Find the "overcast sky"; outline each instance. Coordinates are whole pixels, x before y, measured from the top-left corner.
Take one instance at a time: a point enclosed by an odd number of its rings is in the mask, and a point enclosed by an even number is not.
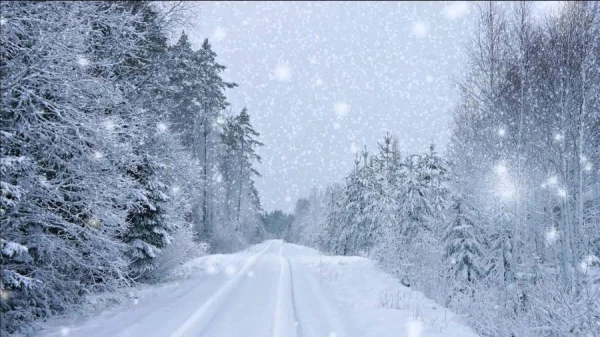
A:
[[[475,9],[470,2],[414,2],[326,2],[204,2],[193,4],[199,12],[192,26],[185,29],[197,49],[205,38],[209,38],[220,63],[228,67],[223,78],[238,83],[239,87],[226,92],[233,112],[237,112],[246,106],[265,146],[260,152],[264,162],[257,167],[263,176],[256,181],[265,210],[281,209],[291,212],[298,197],[307,195],[312,186],[322,186],[341,180],[352,168],[354,155],[365,145],[372,151],[376,151],[376,143],[388,130],[399,137],[401,152],[424,152],[430,142],[435,142],[443,151],[449,138],[450,108],[457,99],[453,79],[460,78],[466,58],[465,46],[475,21]]]

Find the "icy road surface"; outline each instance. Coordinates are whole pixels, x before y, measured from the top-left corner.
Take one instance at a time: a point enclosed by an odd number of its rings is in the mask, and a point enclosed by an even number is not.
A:
[[[169,283],[138,290],[125,304],[104,311],[85,321],[76,323],[76,319],[66,320],[41,334],[47,336],[100,337],[139,336],[184,337],[364,337],[368,336],[421,337],[437,336],[452,337],[473,337],[477,335],[468,328],[460,324],[456,316],[417,292],[404,287],[391,277],[378,270],[372,261],[358,257],[324,256],[314,249],[274,240],[265,242],[235,254],[206,256],[190,261],[177,269]]]

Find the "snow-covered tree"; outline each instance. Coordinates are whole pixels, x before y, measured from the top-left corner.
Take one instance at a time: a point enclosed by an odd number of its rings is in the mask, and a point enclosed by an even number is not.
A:
[[[445,243],[446,253],[445,257],[451,264],[450,268],[458,275],[468,282],[472,282],[484,275],[485,271],[482,265],[482,258],[483,252],[476,235],[477,217],[473,208],[465,196],[455,194],[450,207],[449,222],[445,234]]]

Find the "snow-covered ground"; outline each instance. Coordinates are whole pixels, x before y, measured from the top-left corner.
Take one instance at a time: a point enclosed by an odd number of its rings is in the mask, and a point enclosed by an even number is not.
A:
[[[364,337],[369,336],[420,337],[439,336],[473,337],[477,336],[472,330],[460,324],[456,316],[419,293],[402,286],[390,276],[377,269],[372,261],[357,257],[324,256],[314,249],[273,240],[265,242],[238,253],[226,255],[209,255],[190,261],[176,270],[167,284],[138,289],[126,303],[104,311],[84,321],[76,318],[64,319],[52,323],[51,327],[42,332],[40,336],[108,337],[131,336],[169,336],[173,337],[194,336],[219,337],[261,336],[286,337]]]

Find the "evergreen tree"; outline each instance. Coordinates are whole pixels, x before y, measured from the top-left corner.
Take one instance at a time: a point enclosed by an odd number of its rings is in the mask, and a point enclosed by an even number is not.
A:
[[[484,275],[484,270],[481,265],[481,260],[483,252],[476,237],[476,215],[472,206],[468,203],[468,199],[462,195],[454,195],[450,209],[450,221],[445,233],[446,251],[445,258],[451,262],[451,268],[456,275],[466,279],[467,282],[472,282]]]
[[[130,227],[122,240],[129,245],[128,254],[130,261],[130,273],[134,279],[146,276],[146,273],[154,268],[154,259],[163,247],[169,245],[174,227],[165,220],[165,205],[169,200],[165,185],[159,181],[156,172],[161,168],[153,163],[153,159],[145,154],[143,163],[128,173],[139,183],[142,188],[135,191],[135,204],[130,211],[127,218]]]

